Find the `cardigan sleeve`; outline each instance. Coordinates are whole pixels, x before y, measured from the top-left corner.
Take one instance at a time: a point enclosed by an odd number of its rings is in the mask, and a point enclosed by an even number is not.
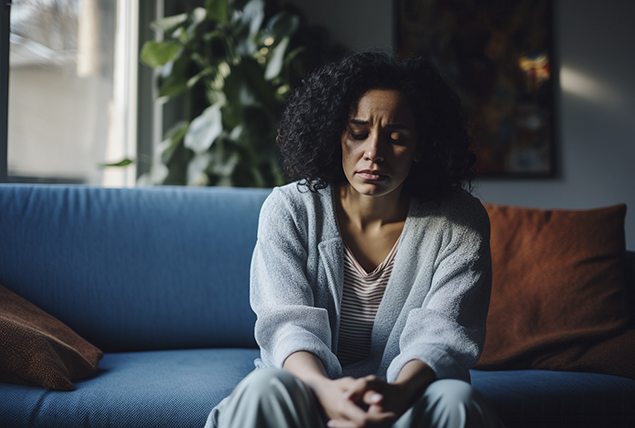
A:
[[[429,290],[421,306],[409,311],[406,323],[399,340],[399,353],[387,370],[388,381],[394,381],[405,364],[410,360],[418,359],[427,363],[435,372],[437,379],[452,378],[469,381],[469,369],[478,362],[485,339],[485,327],[491,288],[491,258],[489,244],[489,219],[485,210],[480,203],[474,199],[474,203],[468,204],[460,215],[462,221],[453,221],[447,218],[437,224],[440,244],[437,251]]]
[[[250,300],[252,308],[257,316],[255,328],[255,338],[261,350],[261,358],[264,366],[281,368],[286,358],[293,353],[299,351],[307,351],[317,356],[322,362],[329,377],[334,378],[341,376],[341,364],[331,350],[332,334],[327,310],[314,305],[314,291],[307,276],[308,240],[308,214],[301,204],[295,204],[282,192],[275,188],[263,205],[260,216],[257,241],[252,258],[250,286]]]

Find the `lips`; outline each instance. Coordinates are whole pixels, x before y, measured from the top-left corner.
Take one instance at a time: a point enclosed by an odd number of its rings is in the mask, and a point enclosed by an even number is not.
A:
[[[386,175],[379,172],[380,171],[367,169],[365,170],[361,170],[356,173],[359,177],[365,180],[374,181],[385,179],[387,177]]]

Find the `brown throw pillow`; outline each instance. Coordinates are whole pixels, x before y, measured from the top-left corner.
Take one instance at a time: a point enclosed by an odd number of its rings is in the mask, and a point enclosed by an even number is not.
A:
[[[537,369],[591,371],[633,377],[635,372],[632,362],[635,355],[634,334],[625,332],[628,322],[625,300],[624,265],[625,244],[624,223],[626,208],[624,204],[592,210],[547,210],[484,204],[490,216],[493,280],[485,347],[476,369]],[[618,343],[624,348],[622,354],[612,355]]]
[[[95,374],[103,353],[80,337],[64,324],[0,285],[0,381],[18,384],[42,387],[55,390],[70,391],[75,389],[72,381],[80,380]]]

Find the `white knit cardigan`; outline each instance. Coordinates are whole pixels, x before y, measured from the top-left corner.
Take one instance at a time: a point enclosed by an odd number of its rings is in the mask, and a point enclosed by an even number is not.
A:
[[[485,337],[485,324],[491,288],[491,262],[489,246],[489,219],[481,203],[464,190],[458,191],[440,202],[423,203],[413,198],[410,205],[394,267],[372,329],[370,357],[342,368],[336,356],[343,280],[343,241],[338,227],[331,188],[313,194],[295,182],[273,190],[261,209],[257,242],[252,259],[250,300],[257,317],[255,335],[262,357],[256,360],[256,367],[280,367],[288,356],[297,351],[308,351],[320,358],[329,377],[376,375],[390,382],[395,381],[403,366],[410,360],[419,359],[431,366],[438,379],[451,378],[469,381],[469,370],[479,359]]]

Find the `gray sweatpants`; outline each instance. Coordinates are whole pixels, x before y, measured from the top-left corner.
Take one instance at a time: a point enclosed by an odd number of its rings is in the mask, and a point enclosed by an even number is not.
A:
[[[240,382],[231,395],[223,400],[209,415],[205,428],[325,428],[327,419],[312,391],[301,381],[288,371],[279,369],[257,369]],[[419,400],[393,424],[393,428],[497,428],[501,426],[497,417],[491,408],[470,384],[457,380],[436,380],[426,390]]]

